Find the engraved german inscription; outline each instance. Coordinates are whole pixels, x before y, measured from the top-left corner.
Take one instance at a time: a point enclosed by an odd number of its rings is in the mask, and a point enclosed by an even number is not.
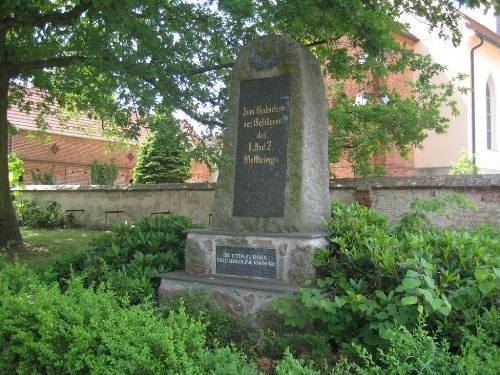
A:
[[[276,253],[274,248],[255,248],[243,247],[221,246],[216,246],[216,273],[219,274],[268,278],[276,278]]]
[[[233,212],[233,216],[244,217],[284,217],[288,126],[290,91],[290,76],[278,76],[260,79],[241,81],[240,86],[240,94],[235,171]]]

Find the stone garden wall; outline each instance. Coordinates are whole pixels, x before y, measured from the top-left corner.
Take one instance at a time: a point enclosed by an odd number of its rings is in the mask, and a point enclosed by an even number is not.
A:
[[[404,213],[411,211],[410,204],[417,199],[430,199],[450,193],[459,193],[476,203],[479,207],[479,211],[459,209],[452,218],[429,215],[435,224],[467,227],[483,223],[488,223],[494,225],[500,225],[500,175],[463,175],[456,176],[415,177],[403,178],[380,177],[365,179],[338,179],[330,183],[331,198],[347,204],[355,200],[389,217],[392,221],[400,219]]]
[[[207,226],[210,224],[214,195],[214,184],[199,183],[183,184],[171,183],[172,184],[99,186],[91,185],[28,185],[19,199],[24,200],[36,199],[40,204],[48,200],[52,200],[61,204],[62,210],[73,215],[77,224],[90,228],[106,228],[118,222],[137,220],[140,216],[170,213],[175,213],[190,217],[197,223]]]
[[[40,203],[47,200],[55,200],[61,204],[63,211],[71,212],[79,224],[88,227],[103,227],[126,220],[136,220],[139,216],[170,212],[189,216],[196,222],[209,227],[213,208],[215,184],[161,184],[155,185],[92,186],[82,185],[56,185],[52,186],[32,185],[27,187],[20,199],[26,200],[37,199]],[[449,193],[460,193],[475,202],[480,208],[478,212],[467,210],[459,210],[453,218],[433,217],[435,223],[445,225],[449,224],[463,226],[473,225],[482,222],[500,225],[500,175],[477,175],[468,176],[415,177],[403,178],[382,177],[366,179],[337,179],[330,183],[330,197],[347,204],[355,200],[370,207],[394,220],[398,219],[406,212],[410,211],[410,203],[416,199],[429,199]]]

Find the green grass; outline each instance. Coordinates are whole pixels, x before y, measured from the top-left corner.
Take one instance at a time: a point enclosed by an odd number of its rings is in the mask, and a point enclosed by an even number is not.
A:
[[[88,248],[90,240],[100,232],[80,229],[35,229],[21,228],[21,232],[26,246],[25,250],[17,253],[17,258],[19,262],[25,264],[32,269],[40,271],[47,267],[52,259],[62,255],[66,255],[71,252],[80,252]]]

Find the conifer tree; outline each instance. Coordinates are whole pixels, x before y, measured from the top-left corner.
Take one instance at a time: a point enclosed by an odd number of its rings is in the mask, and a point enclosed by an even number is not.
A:
[[[188,150],[189,146],[189,140],[187,134],[183,133],[175,118],[167,118],[168,126],[160,126],[154,130],[146,141],[142,146],[138,156],[138,161],[134,171],[134,182],[139,183],[150,184],[180,182],[184,182],[191,177],[191,156]]]

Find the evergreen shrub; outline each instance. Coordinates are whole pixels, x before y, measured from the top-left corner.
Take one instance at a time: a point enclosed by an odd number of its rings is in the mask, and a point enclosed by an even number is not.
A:
[[[125,299],[118,298],[111,292],[103,288],[95,290],[83,288],[80,279],[72,279],[66,292],[62,293],[55,284],[48,285],[41,282],[37,277],[22,266],[2,264],[0,268],[0,354],[0,373],[5,374],[203,374],[211,373],[224,374],[256,374],[255,366],[249,363],[244,355],[229,347],[217,347],[210,351],[205,346],[205,326],[200,320],[189,317],[181,304],[178,310],[172,312],[165,318],[160,317],[153,305],[145,303],[130,307]]]
[[[183,132],[177,120],[172,117],[168,117],[162,126],[157,126],[155,130],[146,141],[142,145],[138,155],[138,161],[134,171],[134,183],[150,184],[167,183],[178,183],[183,182],[191,177],[191,157],[188,150],[189,146],[189,142],[188,135]]]

